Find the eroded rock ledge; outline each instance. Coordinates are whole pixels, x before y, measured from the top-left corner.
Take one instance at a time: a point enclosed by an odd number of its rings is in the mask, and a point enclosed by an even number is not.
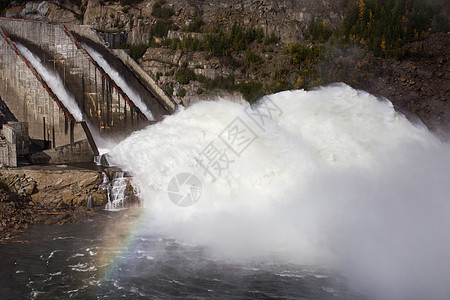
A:
[[[101,186],[104,176],[103,172],[79,169],[63,166],[53,166],[49,167],[31,167],[12,169],[0,169],[0,238],[8,237],[19,233],[21,229],[26,229],[30,224],[41,223],[50,224],[55,223],[60,224],[81,221],[94,215],[96,210],[104,208],[108,200],[107,193]]]

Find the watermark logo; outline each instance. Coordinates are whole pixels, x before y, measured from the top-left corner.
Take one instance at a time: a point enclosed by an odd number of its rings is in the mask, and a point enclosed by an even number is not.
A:
[[[193,205],[200,199],[202,191],[202,186],[200,180],[194,175],[190,173],[180,173],[172,178],[168,185],[168,195],[170,200],[176,205],[182,207],[188,207]]]
[[[268,99],[265,101],[261,101],[258,105],[254,107],[250,106],[245,109],[245,113],[260,129],[264,131],[268,121],[281,116],[283,112],[272,100]]]
[[[264,132],[269,122],[281,116],[283,112],[269,97],[257,105],[247,107],[244,111],[225,127],[223,131],[202,150],[196,159],[200,168],[203,169],[202,176],[209,176],[213,182],[221,177],[233,165],[258,137],[257,132]],[[200,199],[202,191],[201,181],[197,177],[190,173],[180,173],[171,180],[168,186],[168,192],[170,200],[176,205],[182,207],[192,206]]]

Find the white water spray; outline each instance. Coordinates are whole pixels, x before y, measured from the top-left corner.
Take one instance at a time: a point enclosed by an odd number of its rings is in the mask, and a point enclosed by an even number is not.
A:
[[[103,56],[91,47],[84,43],[81,43],[82,47],[87,50],[90,55],[100,66],[114,81],[123,91],[130,99],[141,111],[147,118],[149,120],[154,120],[153,116],[151,112],[143,101],[140,96],[133,88],[129,86],[122,76],[120,75],[118,71],[111,67],[109,63],[103,58]]]
[[[62,80],[59,75],[59,74],[43,65],[41,59],[34,54],[26,47],[22,44],[17,42],[15,43],[19,50],[27,59],[32,65],[43,79],[48,85],[58,98],[70,112],[76,121],[83,121],[83,115],[73,95],[70,94],[66,89]]]
[[[125,180],[123,172],[116,172],[108,188],[108,202],[105,208],[107,210],[120,210],[125,208],[125,192],[127,184]]]
[[[205,175],[198,161],[210,143],[216,141],[237,116],[242,116],[247,104],[220,100],[213,102],[201,102],[178,112],[159,123],[133,134],[110,152],[113,162],[132,174],[141,186],[145,204],[149,209],[149,226],[184,241],[207,246],[220,256],[240,260],[269,257],[301,264],[317,264],[335,268],[348,277],[353,287],[380,298],[395,299],[448,299],[450,295],[450,269],[447,263],[450,259],[450,203],[447,198],[450,193],[450,146],[437,140],[423,125],[413,125],[403,116],[395,112],[391,103],[341,84],[312,91],[290,91],[268,96],[261,102],[273,101],[283,112],[281,116],[275,115],[262,129],[241,117],[257,137],[215,181]],[[201,179],[202,187],[201,199],[190,207],[178,207],[169,200],[167,189],[173,177],[182,172],[193,173]]]

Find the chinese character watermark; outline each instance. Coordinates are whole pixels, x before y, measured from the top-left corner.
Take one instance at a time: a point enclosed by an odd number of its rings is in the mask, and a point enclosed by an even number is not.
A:
[[[230,165],[236,162],[258,137],[256,130],[266,131],[266,126],[270,121],[282,115],[282,111],[269,97],[257,104],[254,108],[250,106],[245,109],[243,114],[235,118],[218,136],[218,138],[212,141],[199,153],[199,157],[196,159],[203,172],[203,176],[208,175],[213,181],[222,176],[230,167]],[[168,192],[170,200],[177,206],[186,207],[193,205],[200,199],[202,191],[201,181],[194,175],[190,173],[180,173],[171,180],[168,186]]]
[[[200,156],[197,160],[199,164],[204,171],[203,175],[208,175],[215,179],[221,176],[223,171],[229,168],[230,164],[235,162],[235,160],[230,159],[228,152],[228,148],[225,146],[220,147],[215,141],[213,141],[205,147],[201,153],[200,151]]]
[[[219,136],[220,139],[235,153],[239,156],[257,139],[257,136],[252,130],[241,118],[237,117],[236,119],[231,122]]]

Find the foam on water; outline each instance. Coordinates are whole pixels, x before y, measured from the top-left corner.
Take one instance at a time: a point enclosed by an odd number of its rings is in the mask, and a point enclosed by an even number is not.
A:
[[[181,241],[206,246],[219,256],[239,260],[256,259],[279,259],[302,264],[322,265],[337,270],[346,276],[354,286],[382,298],[438,299],[450,296],[450,271],[446,262],[450,261],[450,205],[448,199],[450,192],[450,147],[436,138],[422,125],[411,124],[404,116],[395,112],[391,103],[345,85],[338,84],[312,91],[288,91],[264,97],[259,105],[274,103],[281,110],[260,128],[243,114],[249,104],[222,100],[198,103],[171,116],[159,123],[133,134],[110,152],[110,159],[126,171],[131,172],[141,188],[149,216],[149,226]],[[210,143],[216,143],[238,116],[256,135],[256,140],[238,155],[233,156],[233,161],[214,181],[198,163]],[[167,189],[173,177],[180,173],[193,173],[201,182],[202,191],[200,200],[190,207],[178,207],[169,200]]]
[[[58,98],[70,112],[76,121],[83,121],[83,115],[73,95],[68,92],[64,85],[64,83],[58,73],[46,67],[42,62],[39,57],[34,54],[26,47],[23,44],[16,42],[16,44],[19,50],[27,59],[32,65],[51,89],[55,93]]]
[[[84,43],[81,43],[84,49],[86,49],[91,56],[100,66],[114,81],[141,111],[147,118],[149,120],[155,120],[151,112],[143,101],[138,93],[130,86],[128,84],[120,74],[117,70],[116,70],[105,60],[103,56],[91,47]]]

